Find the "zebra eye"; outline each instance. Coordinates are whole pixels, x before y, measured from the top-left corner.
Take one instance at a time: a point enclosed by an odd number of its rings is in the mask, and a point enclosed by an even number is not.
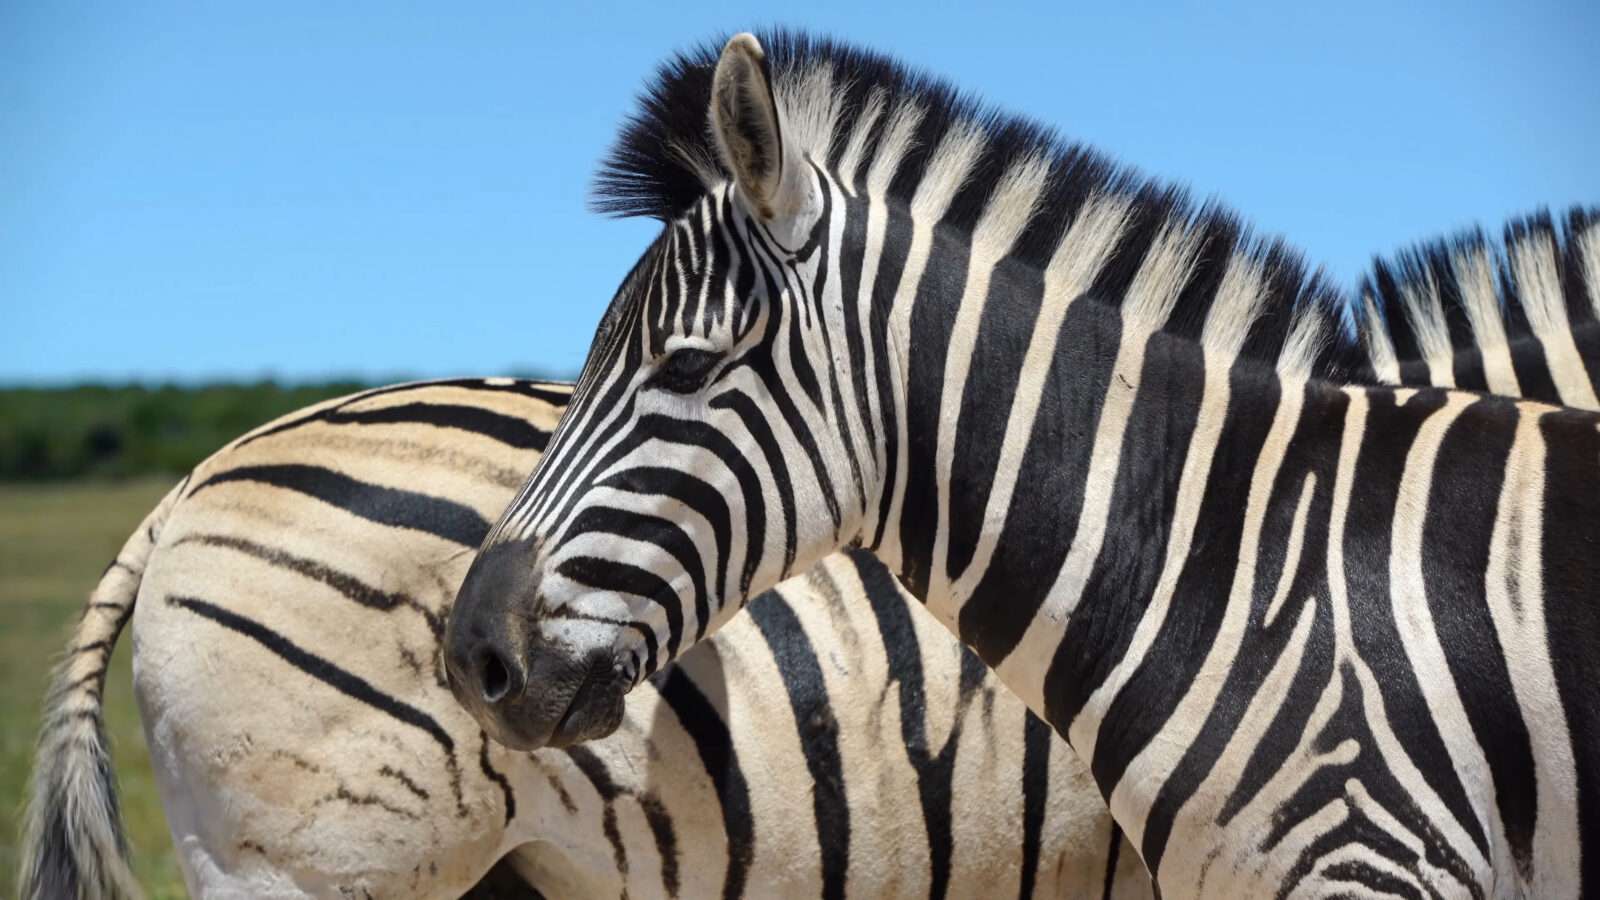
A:
[[[654,385],[678,393],[693,393],[701,388],[719,360],[719,354],[707,350],[691,348],[683,348],[672,352],[660,366],[651,380]]]

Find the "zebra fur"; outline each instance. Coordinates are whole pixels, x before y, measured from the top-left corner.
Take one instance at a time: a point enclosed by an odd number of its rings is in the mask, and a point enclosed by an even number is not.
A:
[[[437,646],[442,619],[480,535],[534,463],[566,400],[566,386],[493,379],[391,386],[321,404],[261,427],[202,463],[136,533],[119,559],[143,572],[142,586],[116,566],[90,604],[116,593],[132,621],[136,691],[164,806],[190,893],[197,897],[455,897],[502,859],[494,877],[468,895],[499,894],[520,883],[547,896],[819,896],[833,873],[855,895],[962,896],[992,889],[1019,896],[1151,896],[1150,883],[1071,752],[901,593],[887,572],[867,557],[838,556],[752,604],[760,617],[730,629],[631,696],[623,730],[608,742],[528,756],[488,743],[444,687]],[[124,867],[119,828],[40,830],[63,806],[52,793],[35,802],[28,859],[48,862],[67,852],[77,872]],[[61,880],[25,882],[21,897],[137,897],[130,879],[113,890],[68,871]],[[700,753],[717,750],[716,729],[727,730],[728,790],[749,797],[745,818],[723,813]],[[45,741],[39,781],[59,785],[57,764],[96,765],[106,797],[113,789],[108,760]],[[774,655],[793,661],[810,651],[828,680],[822,694],[780,674]],[[845,669],[878,685],[875,697],[827,703]],[[825,787],[843,777],[851,786],[846,822],[813,817],[814,802],[838,811]],[[703,752],[675,709],[711,710]],[[848,855],[830,857],[836,836],[816,827],[826,821],[853,834]],[[61,709],[99,708],[99,696],[76,695]],[[102,679],[108,653],[84,673]]]
[[[1339,295],[1280,242],[1254,240],[1230,213],[1138,176],[867,51],[796,35],[735,36],[721,47],[681,55],[664,66],[603,175],[604,206],[659,217],[665,226],[617,291],[550,449],[474,560],[451,617],[447,659],[455,694],[495,738],[517,747],[563,746],[608,734],[630,687],[734,616],[746,598],[844,545],[868,548],[1076,749],[1162,887],[1170,895],[1373,893],[1564,897],[1600,880],[1600,854],[1579,855],[1600,809],[1600,750],[1587,642],[1600,638],[1600,623],[1579,600],[1600,576],[1583,552],[1596,519],[1594,414],[1455,391],[1371,386],[1366,352],[1341,331]],[[1565,292],[1550,253],[1512,261],[1541,298]],[[1449,335],[1427,332],[1430,369]]]

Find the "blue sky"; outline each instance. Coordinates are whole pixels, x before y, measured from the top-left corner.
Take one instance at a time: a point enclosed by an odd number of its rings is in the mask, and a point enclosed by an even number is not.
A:
[[[894,53],[1145,169],[1226,201],[1264,230],[1286,236],[1348,283],[1373,253],[1479,221],[1489,226],[1536,205],[1600,201],[1600,3],[1449,3],[1426,9],[1373,2],[1149,5],[1050,3],[982,10],[979,5],[810,2],[762,11],[750,4],[680,2],[590,9],[406,4],[140,4],[0,3],[0,383],[146,379],[384,377],[576,370],[603,305],[655,229],[649,222],[605,220],[585,209],[590,177],[642,83],[666,52],[723,31],[777,22],[819,29]]]

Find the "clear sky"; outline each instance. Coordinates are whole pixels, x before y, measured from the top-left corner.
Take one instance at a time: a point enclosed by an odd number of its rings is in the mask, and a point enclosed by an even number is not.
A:
[[[1057,2],[990,10],[990,4],[807,2],[760,10],[753,4],[664,2],[578,11],[577,4],[324,4],[0,3],[0,382],[233,377],[432,376],[577,369],[604,303],[655,230],[651,222],[606,220],[586,210],[589,179],[643,81],[669,50],[727,31],[775,23],[818,29],[893,53],[1156,174],[1225,200],[1263,230],[1284,235],[1349,283],[1373,253],[1476,222],[1490,225],[1540,204],[1600,203],[1600,2],[1439,3],[1425,9],[1380,2],[1143,5]]]

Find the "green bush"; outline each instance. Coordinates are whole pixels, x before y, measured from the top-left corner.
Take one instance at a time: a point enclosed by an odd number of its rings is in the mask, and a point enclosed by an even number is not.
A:
[[[0,481],[24,481],[162,474],[176,475],[186,471],[220,446],[257,425],[311,403],[362,389],[367,385],[353,381],[287,386],[271,381],[244,384],[132,386],[83,385],[66,388],[0,388]]]

